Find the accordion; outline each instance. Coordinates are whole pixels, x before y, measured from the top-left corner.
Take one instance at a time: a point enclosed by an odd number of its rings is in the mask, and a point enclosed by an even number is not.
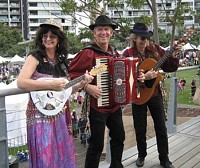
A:
[[[103,57],[96,58],[96,65],[102,64],[106,64],[108,68],[107,67],[107,71],[101,74],[97,75],[97,86],[101,87],[102,91],[102,97],[100,97],[97,101],[97,105],[98,107],[105,106],[109,106],[115,104],[123,105],[128,104],[135,101],[140,97],[140,93],[138,91],[138,83],[137,79],[138,75],[138,66],[140,62],[141,62],[139,58],[128,57],[124,58],[124,57],[117,58],[102,56]]]

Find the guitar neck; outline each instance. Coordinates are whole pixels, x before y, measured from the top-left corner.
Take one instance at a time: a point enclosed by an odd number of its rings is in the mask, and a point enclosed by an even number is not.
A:
[[[95,75],[102,73],[107,70],[107,65],[103,64],[100,65],[94,68],[93,67],[89,73],[89,75],[93,76],[97,76]],[[65,88],[66,89],[67,89],[81,81],[84,80],[85,76],[86,75],[83,75],[73,80],[68,82]]]
[[[167,51],[165,55],[154,65],[153,70],[157,71],[166,60],[171,56],[175,49],[175,47],[173,47],[168,51]]]
[[[81,81],[84,80],[84,75],[81,76],[73,80],[68,82],[65,88],[66,89],[67,89]]]

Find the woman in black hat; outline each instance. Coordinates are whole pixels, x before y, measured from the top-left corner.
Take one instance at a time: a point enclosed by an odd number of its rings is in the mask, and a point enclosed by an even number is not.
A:
[[[146,102],[139,104],[136,103],[132,105],[132,111],[136,136],[138,152],[138,158],[135,164],[139,167],[142,167],[144,164],[145,158],[147,155],[146,133],[147,121],[147,109],[149,109],[154,122],[154,126],[156,134],[158,150],[160,163],[164,168],[172,168],[174,167],[169,160],[168,155],[168,141],[167,132],[165,124],[164,110],[162,97],[161,90],[159,84],[154,87],[153,88],[154,80],[158,75],[158,70],[150,70],[154,67],[150,67],[149,71],[145,72],[145,82],[141,84],[146,88],[148,87],[154,89],[152,93],[153,93],[151,97]],[[161,47],[154,43],[150,43],[149,38],[153,36],[153,32],[148,30],[148,28],[145,24],[141,23],[136,23],[131,31],[130,29],[131,47],[125,50],[123,54],[126,57],[137,57],[141,59],[141,62],[149,58],[152,58],[157,61],[161,59],[165,55],[165,51]],[[174,52],[176,53],[171,54],[167,60],[161,65],[161,69],[166,72],[173,72],[177,70],[179,63],[179,59],[176,57],[178,52]],[[177,45],[177,50],[180,50],[182,48],[182,44]],[[147,66],[149,66],[147,62]]]

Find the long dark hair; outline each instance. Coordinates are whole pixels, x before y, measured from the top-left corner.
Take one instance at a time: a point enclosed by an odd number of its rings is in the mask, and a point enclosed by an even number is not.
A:
[[[62,30],[57,27],[49,25],[45,25],[45,26],[40,27],[38,31],[37,32],[35,40],[35,49],[40,51],[45,58],[46,56],[45,47],[42,43],[42,36],[43,34],[47,34],[50,30],[51,32],[51,33],[58,36],[59,42],[57,46],[56,53],[56,58],[57,58],[59,62],[63,62],[67,57],[68,53],[68,45],[67,38],[65,34]]]

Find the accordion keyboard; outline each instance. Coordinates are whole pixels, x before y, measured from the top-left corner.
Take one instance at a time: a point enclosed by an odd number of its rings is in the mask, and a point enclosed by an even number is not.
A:
[[[102,73],[97,75],[96,80],[97,78],[97,86],[101,87],[102,91],[102,95],[99,99],[98,97],[97,104],[98,107],[105,106],[109,106],[109,77],[108,68],[107,71],[106,71]],[[96,61],[96,65],[105,64],[108,66],[108,59],[106,58],[97,58]]]

